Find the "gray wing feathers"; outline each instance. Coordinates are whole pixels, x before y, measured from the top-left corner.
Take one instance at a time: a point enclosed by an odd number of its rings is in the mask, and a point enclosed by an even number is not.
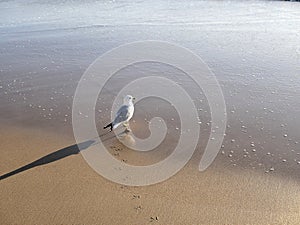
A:
[[[124,105],[118,110],[118,111],[114,120],[113,123],[115,125],[122,122],[126,121],[129,117],[129,113],[128,106]]]

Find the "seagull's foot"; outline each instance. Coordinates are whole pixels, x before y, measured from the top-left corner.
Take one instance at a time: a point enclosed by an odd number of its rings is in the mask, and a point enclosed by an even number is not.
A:
[[[124,132],[126,133],[130,133],[131,131],[132,130],[128,127],[127,126]]]

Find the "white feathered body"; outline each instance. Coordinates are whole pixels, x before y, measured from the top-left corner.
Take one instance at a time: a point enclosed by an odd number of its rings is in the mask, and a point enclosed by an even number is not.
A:
[[[112,130],[117,128],[118,126],[122,124],[128,129],[128,123],[129,121],[132,117],[134,113],[134,105],[133,101],[135,98],[130,95],[126,95],[124,99],[124,104],[119,108],[113,121],[109,124],[104,127],[104,129],[109,128]]]
[[[116,116],[113,122],[112,121],[113,129],[116,129],[119,125],[127,123],[132,117],[134,113],[134,105],[133,103],[129,103],[129,104],[121,106],[117,113],[116,112]]]

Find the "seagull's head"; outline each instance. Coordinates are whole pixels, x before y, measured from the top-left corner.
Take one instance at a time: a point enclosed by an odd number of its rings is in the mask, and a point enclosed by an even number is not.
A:
[[[136,99],[134,97],[130,95],[126,95],[124,98],[124,104],[128,105],[129,104],[133,104],[133,101]]]

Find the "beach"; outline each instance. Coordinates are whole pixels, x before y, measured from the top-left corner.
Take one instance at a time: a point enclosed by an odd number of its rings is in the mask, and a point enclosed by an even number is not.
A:
[[[300,81],[299,77],[300,45],[300,36],[297,28],[300,24],[300,4],[295,2],[259,1],[242,2],[194,1],[170,3],[158,0],[152,3],[145,1],[102,2],[90,1],[85,3],[63,2],[40,2],[32,1],[25,5],[21,1],[1,2],[0,7],[4,13],[0,16],[0,135],[0,173],[1,177],[0,202],[0,224],[273,224],[300,224]],[[130,186],[113,182],[95,171],[84,158],[82,153],[97,145],[93,137],[79,144],[73,134],[72,113],[80,114],[84,119],[91,111],[95,118],[99,136],[103,144],[113,157],[123,163],[141,166],[156,163],[170,156],[179,140],[181,124],[179,115],[171,104],[156,98],[148,98],[138,101],[135,106],[135,113],[129,124],[133,131],[125,137],[147,138],[150,134],[149,122],[153,117],[160,116],[167,124],[168,132],[163,142],[152,151],[140,152],[128,148],[115,135],[102,129],[111,121],[111,110],[113,102],[120,90],[131,81],[149,75],[171,79],[187,91],[196,106],[201,130],[195,152],[187,164],[177,173],[165,181],[147,186]],[[86,70],[97,58],[106,52],[123,44],[144,40],[159,40],[185,47],[201,57],[215,75],[223,92],[227,114],[226,130],[221,148],[215,160],[205,171],[199,171],[198,167],[211,134],[215,128],[211,126],[211,114],[209,104],[204,92],[182,70],[157,62],[146,62],[130,65],[115,73],[100,92],[94,109],[86,109],[87,114],[72,111],[74,96],[79,81]],[[117,133],[121,133],[123,128],[118,128]]]
[[[69,155],[59,158],[63,153],[58,154],[56,161],[39,165],[1,181],[1,224],[131,224],[150,224],[154,223],[167,224],[278,224],[297,224],[299,220],[299,181],[294,179],[275,175],[264,174],[253,171],[213,166],[204,172],[200,173],[192,162],[175,176],[162,183],[144,187],[130,187],[111,182],[100,176],[91,169],[73,146],[69,151]],[[73,145],[73,141],[58,135],[48,135],[46,140],[42,133],[35,130],[25,130],[11,127],[5,130],[6,135],[1,135],[2,146],[10,151],[2,151],[1,164],[1,171],[11,171],[36,159],[64,148]]]

